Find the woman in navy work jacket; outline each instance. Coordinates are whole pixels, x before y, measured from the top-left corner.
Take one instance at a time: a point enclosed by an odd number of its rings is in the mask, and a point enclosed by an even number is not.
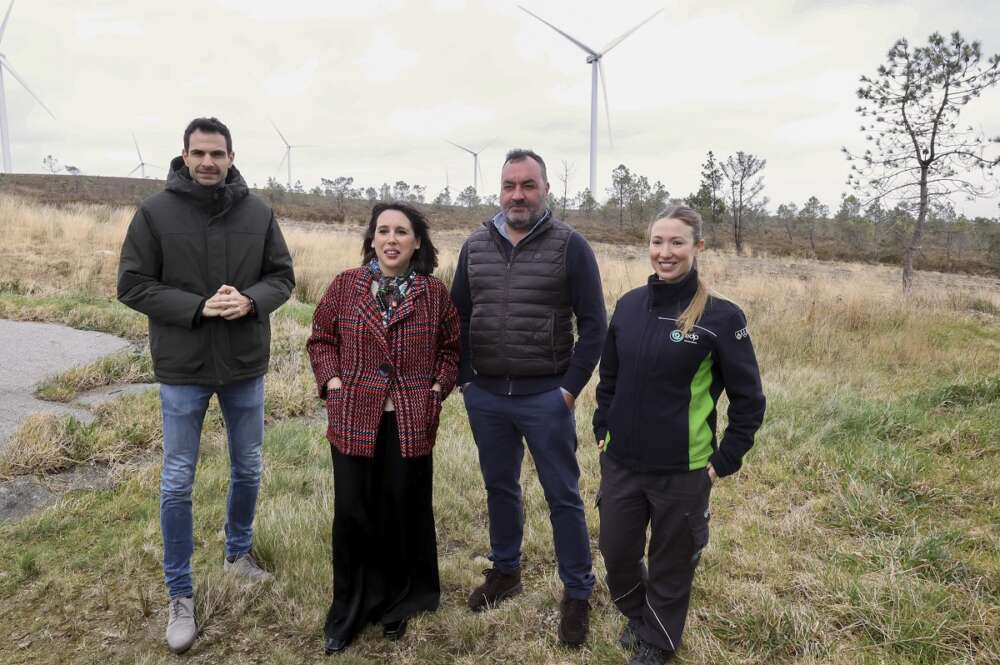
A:
[[[701,215],[687,206],[674,206],[663,212],[649,227],[649,253],[653,271],[646,285],[626,293],[617,303],[603,351],[593,426],[601,450],[600,525],[599,546],[606,563],[608,588],[617,607],[628,620],[621,638],[622,647],[634,652],[631,665],[660,665],[671,658],[681,642],[695,569],[708,540],[709,496],[713,481],[738,471],[764,416],[765,402],[759,372],[744,313],[737,305],[711,292],[697,273],[696,258],[704,246]],[[716,439],[716,404],[723,390],[729,397],[728,425],[720,443]],[[651,525],[647,570],[644,562],[646,530]]]

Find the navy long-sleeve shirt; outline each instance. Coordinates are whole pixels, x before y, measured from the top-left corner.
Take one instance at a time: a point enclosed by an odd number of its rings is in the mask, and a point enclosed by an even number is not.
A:
[[[451,294],[459,313],[461,325],[462,355],[459,368],[459,385],[475,380],[477,386],[496,394],[533,394],[561,387],[576,397],[587,383],[600,358],[607,326],[607,317],[599,269],[593,250],[582,235],[574,231],[570,236],[566,250],[566,272],[572,309],[576,322],[577,337],[572,352],[569,366],[564,374],[536,377],[498,377],[477,375],[473,366],[469,331],[473,302],[468,276],[468,255],[467,246],[462,247],[453,281]],[[499,245],[509,259],[513,244],[501,234]]]

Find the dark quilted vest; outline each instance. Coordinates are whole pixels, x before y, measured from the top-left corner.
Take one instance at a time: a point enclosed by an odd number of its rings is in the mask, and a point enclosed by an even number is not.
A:
[[[473,367],[479,375],[533,377],[563,374],[568,366],[574,342],[572,311],[566,275],[566,251],[572,228],[553,218],[514,247],[508,261],[498,243],[504,242],[491,221],[472,234],[468,241],[468,277],[473,305],[470,328],[470,343]]]

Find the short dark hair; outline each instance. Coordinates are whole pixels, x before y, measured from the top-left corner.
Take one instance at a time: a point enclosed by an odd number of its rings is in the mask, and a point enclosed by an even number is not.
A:
[[[542,177],[544,182],[548,184],[546,164],[540,155],[529,149],[512,149],[507,153],[503,166],[508,163],[521,161],[528,158],[532,159],[538,163],[540,167]]]
[[[231,133],[227,126],[215,117],[199,117],[190,122],[184,132],[183,139],[185,153],[189,148],[190,136],[196,130],[205,133],[215,133],[220,134],[226,139],[227,153],[233,153]]]
[[[438,251],[431,240],[428,221],[424,214],[409,204],[399,201],[379,202],[373,207],[369,223],[363,238],[362,249],[363,265],[367,265],[377,254],[372,246],[378,217],[387,210],[394,210],[400,212],[406,216],[412,225],[416,238],[420,240],[420,248],[416,250],[411,260],[411,266],[416,274],[431,275],[438,264]]]

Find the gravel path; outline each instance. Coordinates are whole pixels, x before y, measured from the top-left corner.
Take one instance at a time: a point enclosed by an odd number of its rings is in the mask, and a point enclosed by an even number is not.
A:
[[[47,377],[73,367],[87,364],[128,347],[129,342],[109,334],[77,330],[56,324],[0,320],[0,449],[4,446],[23,418],[35,412],[72,413],[87,422],[94,417],[84,409],[37,400],[33,395],[34,388]]]

